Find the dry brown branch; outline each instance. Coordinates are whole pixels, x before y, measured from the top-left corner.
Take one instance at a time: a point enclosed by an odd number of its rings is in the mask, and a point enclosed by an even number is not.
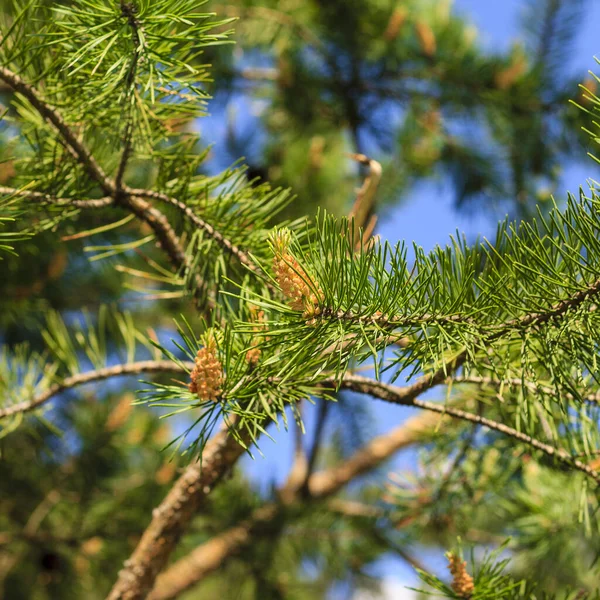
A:
[[[29,400],[0,409],[0,419],[18,414],[32,411],[40,407],[55,396],[67,390],[84,384],[116,377],[144,373],[173,372],[185,372],[182,368],[170,361],[162,360],[147,360],[126,364],[122,364],[82,373],[66,378]]]
[[[484,426],[489,429],[494,430],[523,443],[527,444],[562,463],[587,475],[597,483],[600,483],[600,474],[592,468],[575,458],[564,449],[546,444],[534,438],[515,429],[493,420],[446,405],[421,400],[407,392],[407,388],[400,388],[356,375],[348,375],[342,381],[341,387],[373,396],[391,403],[412,406]]]
[[[368,239],[374,230],[376,219],[374,214],[375,198],[377,190],[382,174],[382,169],[381,165],[378,161],[371,159],[363,154],[349,154],[350,157],[368,168],[368,173],[361,187],[357,192],[357,196],[355,202],[349,215],[350,218],[354,218],[356,226],[365,229],[364,236],[364,242]]]
[[[242,445],[229,433],[228,428],[224,428],[208,441],[199,460],[189,465],[162,502],[153,512],[151,521],[130,558],[126,561],[123,568],[119,573],[118,579],[106,600],[141,600],[146,598],[153,586],[157,576],[166,564],[180,537],[201,506],[203,501],[213,488],[235,463],[244,451]],[[235,422],[228,425],[235,426]]]
[[[207,576],[220,568],[226,561],[246,547],[264,530],[266,524],[273,521],[285,511],[293,508],[295,503],[301,506],[306,502],[322,499],[333,495],[353,479],[378,466],[396,452],[417,442],[434,429],[442,417],[427,412],[407,421],[390,432],[375,438],[341,465],[313,474],[308,481],[309,496],[298,493],[288,495],[283,502],[268,503],[253,512],[249,519],[209,540],[175,563],[157,578],[156,585],[148,600],[168,600],[176,597],[200,582]]]

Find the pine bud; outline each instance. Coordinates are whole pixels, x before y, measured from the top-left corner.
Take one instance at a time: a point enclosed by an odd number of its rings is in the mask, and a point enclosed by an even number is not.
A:
[[[447,557],[449,561],[449,569],[453,579],[451,586],[455,593],[460,597],[465,599],[470,598],[474,591],[474,582],[472,577],[468,573],[466,569],[466,561],[461,561],[459,556],[453,553],[447,553]]]
[[[264,311],[259,309],[252,304],[249,309],[250,311],[250,320],[256,323],[252,330],[257,334],[266,328]],[[256,366],[260,358],[262,353],[260,348],[254,347],[247,351],[245,359],[247,363],[252,366]],[[252,340],[253,344],[258,344],[262,336],[258,335],[255,335]]]
[[[321,313],[317,306],[322,300],[322,293],[319,289],[317,293],[308,285],[309,278],[306,272],[298,262],[289,252],[290,234],[286,231],[281,231],[276,234],[273,245],[275,254],[273,265],[276,280],[283,294],[287,298],[292,309],[302,311],[305,317],[313,323],[314,317]]]
[[[223,370],[222,365],[218,357],[217,349],[215,341],[213,337],[209,338],[205,347],[199,350],[195,359],[195,366],[191,373],[191,382],[188,389],[193,393],[197,394],[200,399],[207,400],[217,401],[222,391],[223,377]]]
[[[401,28],[405,21],[408,14],[407,7],[399,6],[394,9],[391,15],[385,30],[383,36],[386,41],[391,42],[397,38]]]
[[[436,40],[434,32],[428,24],[422,21],[417,21],[415,24],[415,30],[419,43],[424,54],[428,57],[432,57],[436,51]]]

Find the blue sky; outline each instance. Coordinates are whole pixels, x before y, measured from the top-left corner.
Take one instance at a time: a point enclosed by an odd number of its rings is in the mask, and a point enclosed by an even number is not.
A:
[[[405,202],[390,213],[377,231],[383,238],[393,243],[400,240],[414,241],[428,250],[439,244],[443,246],[457,229],[471,238],[480,235],[489,235],[495,233],[496,217],[458,214],[452,208],[453,201],[450,188],[442,183],[420,184]],[[464,15],[477,27],[479,44],[490,51],[506,49],[517,39],[523,0],[455,0],[454,10]],[[275,434],[276,444],[264,440],[261,446],[265,458],[257,455],[254,461],[246,459],[244,465],[252,478],[266,487],[274,481],[281,481],[287,472],[292,452],[290,435],[284,431]],[[585,22],[577,38],[576,49],[569,66],[574,72],[582,74],[582,81],[588,69],[600,71],[593,58],[600,55],[600,0],[588,0],[588,10]],[[382,560],[376,570],[386,578],[386,588],[393,590],[386,597],[411,598],[411,594],[401,595],[398,588],[403,584],[415,585],[416,579],[412,570],[396,560]],[[556,197],[558,202],[564,199],[567,191],[576,192],[580,185],[584,185],[587,177],[599,178],[597,166],[590,159],[589,163],[576,167],[566,166]],[[388,430],[415,413],[413,409],[372,402],[376,430],[380,432]],[[397,458],[395,464],[399,466],[410,466],[414,461],[414,454],[409,452]],[[205,132],[210,140],[214,133],[218,134],[222,124],[214,122],[206,127]],[[440,557],[427,554],[429,567],[441,568],[444,564]],[[430,397],[438,399],[441,392],[433,392]],[[310,427],[311,416],[309,411],[307,420]]]

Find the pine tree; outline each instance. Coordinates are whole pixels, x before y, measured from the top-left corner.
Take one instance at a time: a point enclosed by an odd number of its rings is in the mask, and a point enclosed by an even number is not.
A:
[[[310,219],[285,219],[292,194],[250,178],[242,166],[215,174],[206,169],[207,153],[189,124],[206,111],[211,73],[201,52],[216,56],[230,39],[230,20],[201,11],[193,0],[97,2],[82,0],[61,4],[14,0],[3,14],[0,79],[9,92],[10,107],[3,114],[2,164],[10,165],[1,189],[1,247],[13,296],[24,271],[32,277],[21,290],[34,324],[44,311],[45,322],[33,336],[30,322],[13,327],[0,361],[1,480],[0,581],[8,598],[323,597],[333,582],[349,580],[356,586],[375,586],[367,567],[385,552],[393,551],[419,567],[423,580],[450,598],[594,597],[597,575],[590,569],[598,552],[598,192],[594,186],[530,221],[500,223],[496,240],[469,244],[461,238],[409,261],[406,246],[391,246],[373,237],[376,194],[384,194],[381,163],[356,152],[354,159],[364,165],[366,177],[347,218],[322,211]],[[363,38],[381,41],[363,23],[376,23],[389,45],[410,25],[411,38],[396,47],[431,68],[444,63],[453,86],[459,80],[467,85],[456,97],[428,99],[472,111],[468,97],[489,111],[489,124],[498,128],[489,152],[517,144],[533,110],[522,121],[501,104],[517,94],[514,85],[533,86],[563,119],[573,118],[562,90],[552,88],[547,73],[553,48],[542,48],[533,67],[517,53],[503,69],[491,75],[479,98],[469,88],[482,64],[458,71],[483,57],[454,52],[464,25],[438,8],[431,23],[399,7],[390,12],[369,4],[377,18],[360,20],[360,7],[319,4],[314,14],[297,10],[298,24],[276,9],[249,5],[240,15],[251,36],[259,12],[271,11],[273,29],[256,44],[271,43],[288,24],[359,69],[348,89],[345,70],[323,71],[323,89],[338,85],[335,103],[326,94],[306,103],[296,92],[307,69],[300,47],[283,47],[276,77],[287,102],[275,105],[270,117],[292,116],[292,127],[274,133],[293,136],[298,122],[308,124],[304,157],[319,155],[316,130],[330,133],[343,122],[355,137],[355,151],[361,150],[362,103],[347,91],[376,79],[367,67],[378,65],[388,45],[366,61],[355,54]],[[330,411],[361,414],[343,391],[421,410],[418,416],[373,439],[327,443],[325,426]],[[296,436],[296,452],[288,479],[267,496],[258,492],[234,465],[245,453],[257,453],[276,423]],[[422,472],[341,492],[404,447],[425,444]],[[448,548],[447,584],[419,564],[409,551],[415,540]],[[548,173],[563,148],[540,166],[512,157],[511,193],[535,189],[535,175]],[[470,544],[499,546],[508,534],[515,554],[511,571],[496,555],[467,560],[456,546],[457,535]],[[303,414],[311,401],[319,406],[311,444],[305,444]],[[72,258],[79,264],[66,283],[64,242],[78,245]],[[50,312],[36,294],[60,279]],[[421,176],[451,150],[445,149],[420,174],[413,156],[402,169]],[[322,125],[341,97],[349,97],[345,114]],[[550,23],[567,10],[562,2],[546,2]],[[328,565],[311,578],[301,566],[309,560]],[[551,574],[543,580],[530,570],[552,559]],[[600,100],[588,89],[584,105],[597,112]],[[442,390],[443,403],[422,398],[429,390]],[[176,331],[163,316],[178,310]],[[330,25],[348,18],[348,29]],[[531,128],[532,141],[545,127]]]

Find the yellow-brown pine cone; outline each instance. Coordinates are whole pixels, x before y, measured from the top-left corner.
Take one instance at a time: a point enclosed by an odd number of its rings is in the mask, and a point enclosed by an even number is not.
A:
[[[266,328],[264,311],[253,305],[250,305],[249,309],[250,313],[250,320],[256,323],[253,328],[253,331],[258,334]],[[246,362],[252,366],[256,366],[260,359],[262,353],[260,348],[256,347],[247,351],[246,356]],[[264,337],[259,335],[254,335],[252,342],[254,344],[258,344]]]
[[[300,266],[294,257],[286,253],[287,254],[277,255],[274,260],[274,269],[277,282],[286,298],[290,300],[290,304],[294,310],[301,310],[303,306],[303,297],[309,288],[304,280],[305,273]]]
[[[434,32],[428,24],[422,21],[417,21],[415,24],[415,31],[422,51],[426,56],[430,57],[434,55],[436,51],[436,38]]]
[[[189,386],[190,391],[197,394],[200,399],[216,401],[220,395],[222,390],[223,376],[222,364],[218,358],[216,348],[213,343],[199,350],[195,359],[195,366],[191,373],[191,382]]]
[[[287,253],[285,254],[277,255],[274,260],[274,270],[277,282],[286,298],[290,301],[290,307],[294,310],[302,311],[313,310],[318,304],[321,299],[322,294],[316,295],[307,283],[309,279],[306,273],[293,256]]]
[[[449,561],[449,570],[453,577],[453,579],[451,587],[457,595],[465,599],[470,597],[474,591],[474,582],[472,577],[468,573],[466,569],[466,561],[461,561],[459,557],[452,553],[448,553],[447,557]]]
[[[254,366],[259,362],[261,354],[261,352],[260,348],[253,348],[249,350],[248,350],[246,354],[246,362],[251,365]]]

